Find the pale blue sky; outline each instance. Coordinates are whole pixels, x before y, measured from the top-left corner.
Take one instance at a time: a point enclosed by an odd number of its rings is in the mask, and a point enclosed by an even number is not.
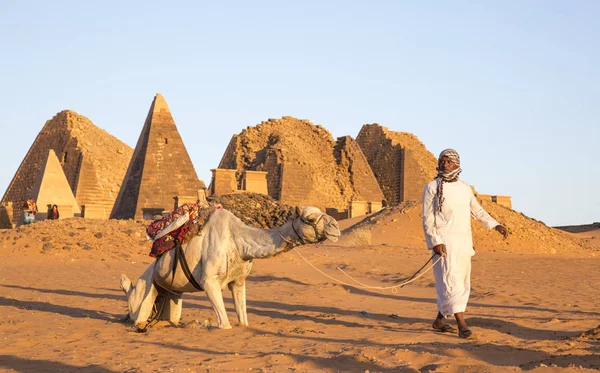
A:
[[[63,109],[73,109],[134,148],[155,92],[164,94],[200,178],[210,182],[210,169],[216,167],[232,135],[269,118],[290,115],[324,125],[336,137],[347,135],[355,137],[363,124],[377,122],[393,130],[412,132],[436,155],[444,148],[453,147],[461,153],[464,172],[461,177],[483,193],[512,195],[514,208],[551,225],[582,224],[600,220],[600,177],[596,151],[600,137],[600,1],[362,1],[254,1],[250,2],[156,1],[29,1],[3,0],[0,9],[0,126],[2,133],[0,188],[3,193],[38,132],[47,120]]]

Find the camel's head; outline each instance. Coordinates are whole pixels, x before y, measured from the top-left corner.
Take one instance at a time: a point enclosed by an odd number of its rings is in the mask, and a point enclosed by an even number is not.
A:
[[[296,212],[297,218],[293,221],[293,226],[299,237],[306,243],[317,243],[329,239],[335,242],[339,238],[340,234],[339,226],[336,220],[332,217],[322,212],[318,208],[310,206],[304,207],[296,207]]]

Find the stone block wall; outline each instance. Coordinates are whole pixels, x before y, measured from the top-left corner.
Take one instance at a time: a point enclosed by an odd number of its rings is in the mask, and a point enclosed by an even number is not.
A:
[[[312,205],[324,210],[325,210],[325,206],[320,204],[322,202],[310,197],[314,190],[310,165],[297,162],[284,162],[281,167],[280,194],[280,200],[285,201],[285,203],[293,206]]]
[[[404,201],[421,199],[424,186],[436,176],[436,159],[413,134],[391,131],[377,124],[367,124],[362,127],[357,140],[371,168],[388,203],[394,205]]]
[[[219,196],[234,193],[238,190],[237,186],[236,177],[236,169],[222,169],[211,169],[212,177],[210,185],[209,192],[210,196]]]
[[[403,179],[403,160],[404,154],[401,146],[392,142],[380,128],[378,125],[364,125],[357,137],[357,141],[365,156],[381,189],[388,204],[397,204],[403,201],[403,192],[402,188],[404,184]]]
[[[504,196],[495,195],[491,196],[492,201],[498,204],[506,207],[512,209],[512,205],[511,198],[510,196]]]
[[[368,202],[368,213],[374,213],[379,211],[383,208],[381,202]]]
[[[247,192],[258,193],[268,195],[267,180],[267,172],[259,171],[255,171],[243,170],[242,189]]]
[[[492,196],[487,194],[485,194],[475,193],[476,198],[477,198],[479,203],[481,204],[484,201],[488,201],[488,202],[492,201]]]
[[[366,215],[368,212],[368,206],[367,202],[363,201],[351,201],[349,205],[349,218]]]
[[[426,172],[418,161],[415,156],[416,151],[414,150],[405,148],[403,151],[404,153],[402,189],[403,193],[401,201],[420,200],[422,199],[423,191],[426,184],[433,180],[430,172]]]
[[[283,157],[278,149],[267,149],[265,156],[264,164],[260,169],[267,171],[267,190],[270,197],[277,200],[281,200],[281,180],[283,163],[284,162],[280,161]]]
[[[267,172],[259,171],[252,171],[244,170],[241,172],[242,176],[241,190],[238,186],[237,179],[238,171],[234,169],[211,169],[212,176],[209,188],[210,196],[219,196],[236,193],[256,193],[268,195],[267,184]]]
[[[0,229],[9,229],[13,228],[14,224],[13,215],[13,204],[12,202],[8,202],[1,205],[0,206]]]
[[[89,219],[108,219],[107,211],[103,205],[97,204],[91,204],[89,203],[81,206],[82,212],[82,217]]]
[[[353,191],[352,199],[359,200],[382,202],[384,196],[368,162],[358,143],[349,136],[338,137],[334,150],[334,156],[340,168],[348,171],[349,181],[350,187],[346,188]]]
[[[219,164],[219,169],[236,169],[238,162],[236,149],[237,151],[240,141],[239,135],[234,134],[231,139],[223,155]]]
[[[477,199],[480,204],[484,201],[490,202],[490,201],[506,207],[512,209],[512,205],[511,198],[510,196],[506,196],[492,195],[487,194],[475,193],[475,195]]]

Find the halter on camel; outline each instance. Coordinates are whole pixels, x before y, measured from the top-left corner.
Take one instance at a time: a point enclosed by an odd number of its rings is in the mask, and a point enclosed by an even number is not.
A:
[[[315,234],[315,238],[317,239],[317,243],[326,240],[326,234],[324,233],[320,235],[319,234],[317,227],[317,225],[321,220],[325,214],[321,213],[321,214],[317,220],[313,223],[309,221],[307,221],[304,217],[300,216],[299,217],[302,223],[313,227]],[[307,244],[304,240],[298,233],[295,228],[293,222],[292,224],[292,228],[294,232],[297,236],[300,241],[301,244],[305,245]]]

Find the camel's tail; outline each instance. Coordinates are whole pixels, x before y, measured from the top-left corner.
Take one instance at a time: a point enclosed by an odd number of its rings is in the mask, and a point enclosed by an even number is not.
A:
[[[128,295],[131,290],[132,285],[131,281],[127,276],[126,274],[121,274],[120,279],[120,286],[123,291]]]

